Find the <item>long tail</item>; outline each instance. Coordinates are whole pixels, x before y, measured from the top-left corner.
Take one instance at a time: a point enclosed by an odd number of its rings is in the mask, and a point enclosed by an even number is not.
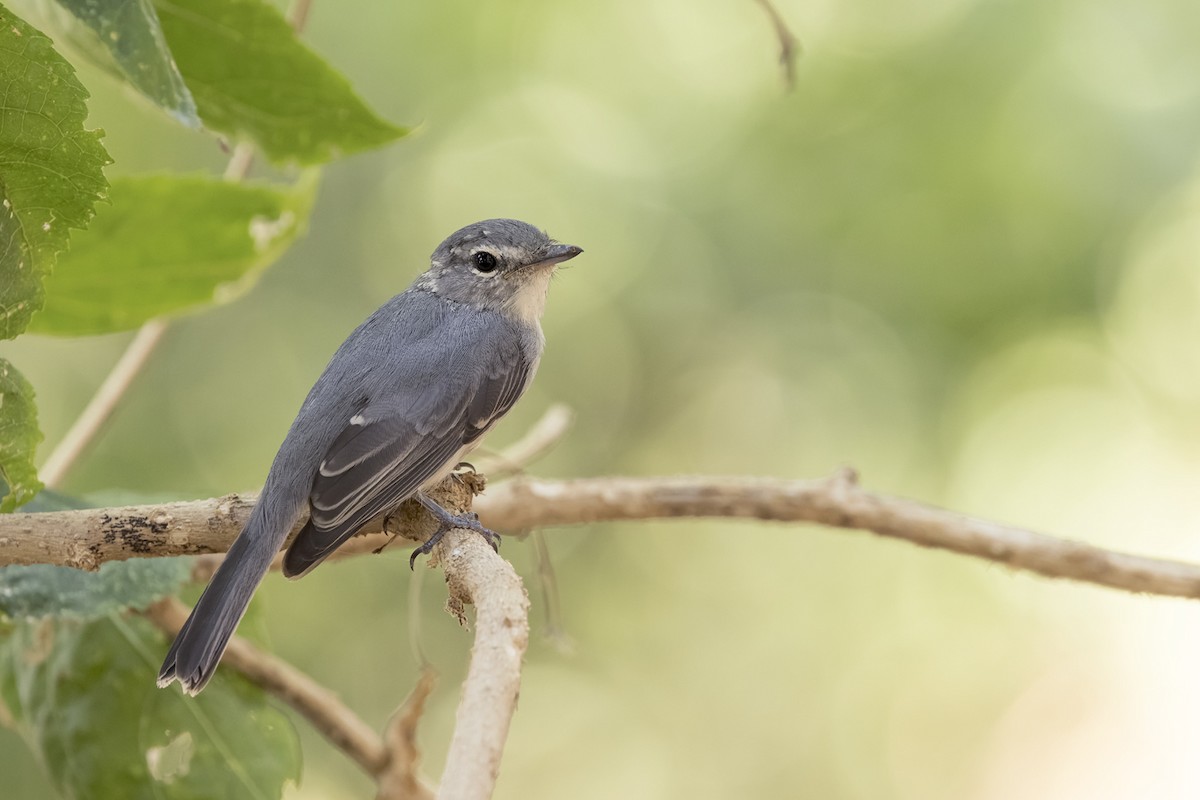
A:
[[[264,514],[254,512],[195,606],[167,654],[157,680],[158,687],[168,687],[175,679],[179,680],[186,694],[195,695],[201,691],[210,679],[231,637],[247,608],[256,588],[265,575],[287,532],[286,527],[281,535],[276,535],[264,525]]]

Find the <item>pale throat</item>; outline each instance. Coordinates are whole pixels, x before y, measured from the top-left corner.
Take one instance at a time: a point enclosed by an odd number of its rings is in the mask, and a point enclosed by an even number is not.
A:
[[[525,278],[522,284],[506,305],[506,309],[514,318],[531,325],[536,325],[543,315],[550,282],[555,268],[550,266],[540,268],[533,274]]]

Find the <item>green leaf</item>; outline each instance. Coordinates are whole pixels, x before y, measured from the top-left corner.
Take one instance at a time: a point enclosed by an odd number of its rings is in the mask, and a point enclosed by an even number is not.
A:
[[[366,106],[343,77],[299,41],[285,18],[274,8],[260,0],[154,0],[164,33],[206,125],[217,131],[253,140],[271,160],[312,164],[323,163],[342,155],[377,147],[408,134],[408,130],[382,120]]]
[[[111,616],[88,623],[64,621],[19,625],[0,647],[0,691],[20,730],[65,797],[140,800],[231,798],[279,798],[286,782],[299,780],[300,758],[298,736],[287,717],[269,705],[262,691],[222,668],[199,698],[187,698],[176,690],[160,690],[155,687],[156,670],[166,648],[165,638],[144,619]]]
[[[140,92],[184,124],[193,127],[201,126],[195,103],[172,58],[151,0],[57,0],[61,5],[96,33],[100,45],[105,48],[126,80]]]
[[[227,302],[245,293],[266,266],[273,263],[305,229],[317,185],[314,171],[292,187],[282,188],[231,183],[202,177],[164,176],[113,179],[111,206],[102,208],[88,230],[74,236],[72,247],[46,285],[46,307],[32,322],[31,329],[39,333],[82,335],[134,328],[151,318],[217,302]]]
[[[106,563],[95,573],[65,567],[42,565],[0,567],[0,611],[15,619],[34,619],[49,616],[66,616],[87,620],[93,619],[130,608],[144,609],[162,597],[175,594],[190,576],[193,561],[189,557],[138,559]]]
[[[27,327],[32,314],[44,302],[43,287],[44,273],[34,267],[30,245],[20,221],[13,209],[11,201],[5,196],[2,182],[0,182],[0,339],[13,338]]]
[[[33,462],[35,451],[43,436],[38,428],[33,389],[25,378],[6,360],[0,358],[0,476],[8,488],[0,503],[0,513],[9,512],[33,498],[41,488]]]
[[[22,511],[26,513],[39,513],[55,511],[74,510],[100,506],[96,504],[89,504],[75,497],[49,489],[44,488],[31,500],[22,506]],[[7,491],[7,486],[0,480],[0,490]]]
[[[75,77],[74,70],[53,48],[49,39],[0,5],[0,339],[14,337],[27,327],[31,315],[42,306],[41,281],[51,271],[56,255],[67,248],[70,228],[84,228],[94,214],[94,201],[105,198],[107,187],[101,168],[112,162],[99,142],[102,132],[83,130],[88,93]]]

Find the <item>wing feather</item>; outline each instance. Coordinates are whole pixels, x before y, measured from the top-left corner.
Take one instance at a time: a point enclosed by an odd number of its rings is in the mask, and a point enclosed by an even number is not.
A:
[[[394,508],[443,470],[462,448],[476,440],[513,406],[530,380],[532,368],[515,341],[503,346],[464,349],[458,361],[444,364],[440,380],[415,381],[387,396],[370,399],[332,442],[314,478],[310,495],[311,518],[290,547],[284,561],[284,573],[292,577],[307,572],[370,520]],[[468,385],[461,376],[473,374],[480,376]]]

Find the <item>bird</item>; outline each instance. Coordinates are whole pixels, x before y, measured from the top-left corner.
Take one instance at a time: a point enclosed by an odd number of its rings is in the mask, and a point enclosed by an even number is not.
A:
[[[449,513],[423,492],[451,472],[461,459],[525,392],[538,368],[545,342],[540,323],[551,278],[559,264],[580,255],[582,248],[557,242],[534,225],[511,219],[490,219],[465,226],[445,239],[433,252],[428,269],[356,328],[337,350],[303,402],[271,465],[256,506],[167,652],[156,683],[163,688],[178,680],[186,694],[197,695],[211,678],[256,589],[291,532],[307,513],[308,519],[283,556],[283,573],[291,579],[307,574],[360,529],[414,496],[440,523],[434,537],[412,554],[429,551],[436,540],[454,526],[477,530],[495,546],[499,539],[472,515]]]

